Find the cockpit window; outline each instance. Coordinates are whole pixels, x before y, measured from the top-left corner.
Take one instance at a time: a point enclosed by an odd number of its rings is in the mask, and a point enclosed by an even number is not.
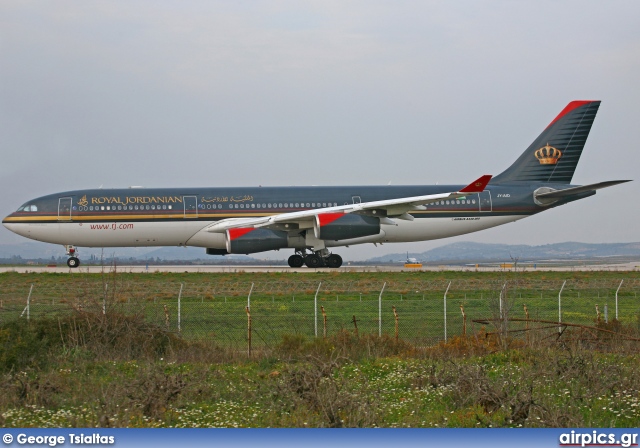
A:
[[[22,206],[18,209],[19,213],[20,211],[27,212],[37,212],[38,210],[37,206],[32,204],[29,204]]]

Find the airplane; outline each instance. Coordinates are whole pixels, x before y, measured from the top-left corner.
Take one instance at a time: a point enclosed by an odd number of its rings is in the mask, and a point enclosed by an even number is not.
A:
[[[35,240],[64,245],[68,257],[67,264],[71,269],[80,266],[77,247],[195,246],[205,248],[208,255],[247,254],[284,249],[294,250],[288,261],[290,267],[337,268],[343,264],[340,255],[330,252],[331,248],[369,243],[375,244],[423,241],[466,234],[512,222],[595,194],[597,190],[629,181],[617,180],[581,186],[570,184],[601,101],[571,101],[554,119],[512,165],[497,176],[484,175],[467,185],[259,187],[169,188],[87,189],[51,194],[28,201],[1,221],[10,231]]]

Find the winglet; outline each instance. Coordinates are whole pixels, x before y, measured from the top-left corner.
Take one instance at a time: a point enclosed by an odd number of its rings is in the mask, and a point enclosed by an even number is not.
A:
[[[484,175],[479,178],[468,185],[459,191],[461,193],[479,193],[483,191],[491,179],[493,175]]]

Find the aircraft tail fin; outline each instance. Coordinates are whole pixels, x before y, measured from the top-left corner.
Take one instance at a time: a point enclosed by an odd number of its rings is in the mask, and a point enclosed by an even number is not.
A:
[[[544,130],[515,162],[502,173],[494,177],[491,183],[510,182],[516,181],[539,182],[570,183],[577,165],[601,101],[571,101]]]

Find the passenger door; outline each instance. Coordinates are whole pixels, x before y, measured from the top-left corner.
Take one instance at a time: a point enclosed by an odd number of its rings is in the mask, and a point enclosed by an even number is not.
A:
[[[58,221],[71,221],[72,217],[72,197],[65,197],[63,198],[59,198],[58,213]]]
[[[197,196],[183,196],[184,210],[184,218],[197,218],[198,216],[197,200]]]
[[[491,194],[489,190],[486,190],[478,194],[479,198],[479,211],[482,212],[491,212],[492,210],[492,205]]]

